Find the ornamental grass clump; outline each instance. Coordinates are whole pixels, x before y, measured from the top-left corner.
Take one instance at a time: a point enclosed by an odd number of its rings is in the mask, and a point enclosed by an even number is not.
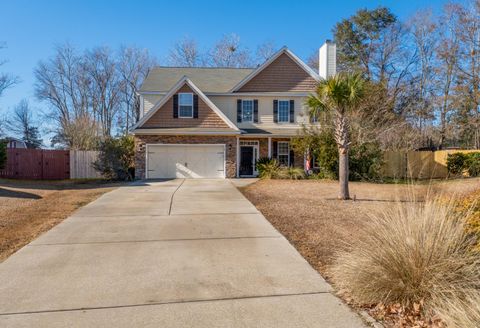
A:
[[[479,295],[480,285],[480,258],[478,252],[472,251],[476,236],[468,233],[465,228],[465,213],[456,212],[453,200],[447,204],[440,197],[421,203],[417,202],[398,203],[370,215],[368,221],[360,227],[359,237],[353,241],[344,249],[338,252],[335,262],[330,270],[333,282],[342,290],[346,290],[358,304],[400,304],[407,307],[422,303],[426,316],[434,313],[436,307],[451,300],[462,300],[468,295]],[[447,305],[442,313],[445,317],[450,311]],[[457,317],[456,313],[450,315]]]

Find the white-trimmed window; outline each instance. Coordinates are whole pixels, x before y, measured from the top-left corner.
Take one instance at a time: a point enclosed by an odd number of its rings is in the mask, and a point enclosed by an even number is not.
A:
[[[254,110],[254,101],[252,100],[242,100],[242,122],[253,122]]]
[[[178,96],[179,116],[181,118],[192,118],[193,116],[193,94],[191,93],[179,93]]]
[[[289,142],[281,141],[280,140],[277,144],[277,157],[278,163],[282,166],[288,166],[289,164]]]
[[[288,123],[290,120],[290,101],[288,100],[279,100],[278,103],[278,122],[281,123]]]

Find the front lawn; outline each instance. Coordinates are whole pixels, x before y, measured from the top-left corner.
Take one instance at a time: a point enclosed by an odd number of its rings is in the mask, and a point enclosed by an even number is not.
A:
[[[407,185],[381,184],[354,182],[350,184],[351,196],[355,197],[355,201],[340,201],[336,199],[338,192],[338,183],[334,181],[320,181],[304,180],[300,181],[284,180],[261,180],[254,184],[240,188],[244,194],[264,215],[326,279],[330,281],[329,270],[335,259],[335,253],[348,242],[358,237],[360,228],[369,218],[369,213],[380,212],[395,205],[397,200],[407,203],[413,200],[422,201],[428,193],[433,194],[441,194],[448,198],[455,194],[464,194],[480,188],[480,179],[465,179],[461,180],[434,182],[430,184]],[[343,295],[345,300],[349,301],[348,296]]]
[[[116,183],[107,183],[99,181],[33,181],[11,180],[0,180],[0,263],[17,250],[27,244],[41,234],[49,230],[54,226],[62,221],[78,208],[87,204],[107,192],[120,185]]]

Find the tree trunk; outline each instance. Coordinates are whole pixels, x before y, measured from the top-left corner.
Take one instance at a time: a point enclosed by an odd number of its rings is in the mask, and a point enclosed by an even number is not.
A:
[[[339,180],[340,188],[339,199],[345,200],[350,199],[348,186],[349,168],[348,157],[349,143],[348,132],[349,130],[347,118],[343,113],[343,111],[337,111],[335,117],[335,137],[338,148],[339,154]]]
[[[339,178],[340,192],[338,198],[344,200],[350,199],[349,192],[349,186],[348,182],[349,176],[349,159],[348,148],[339,148]]]

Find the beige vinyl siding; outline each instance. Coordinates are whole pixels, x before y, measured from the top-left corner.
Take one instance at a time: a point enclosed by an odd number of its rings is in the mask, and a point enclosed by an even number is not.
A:
[[[235,124],[240,128],[266,128],[297,127],[304,123],[308,123],[307,107],[304,104],[307,97],[299,96],[247,96],[235,95],[233,96],[209,96],[209,99]],[[273,99],[282,100],[295,100],[295,123],[274,123],[273,114]],[[258,123],[248,122],[237,123],[237,99],[251,100],[256,99],[258,100],[258,112],[259,118]]]
[[[142,114],[145,114],[164,96],[160,95],[143,95],[143,105],[144,113]]]

